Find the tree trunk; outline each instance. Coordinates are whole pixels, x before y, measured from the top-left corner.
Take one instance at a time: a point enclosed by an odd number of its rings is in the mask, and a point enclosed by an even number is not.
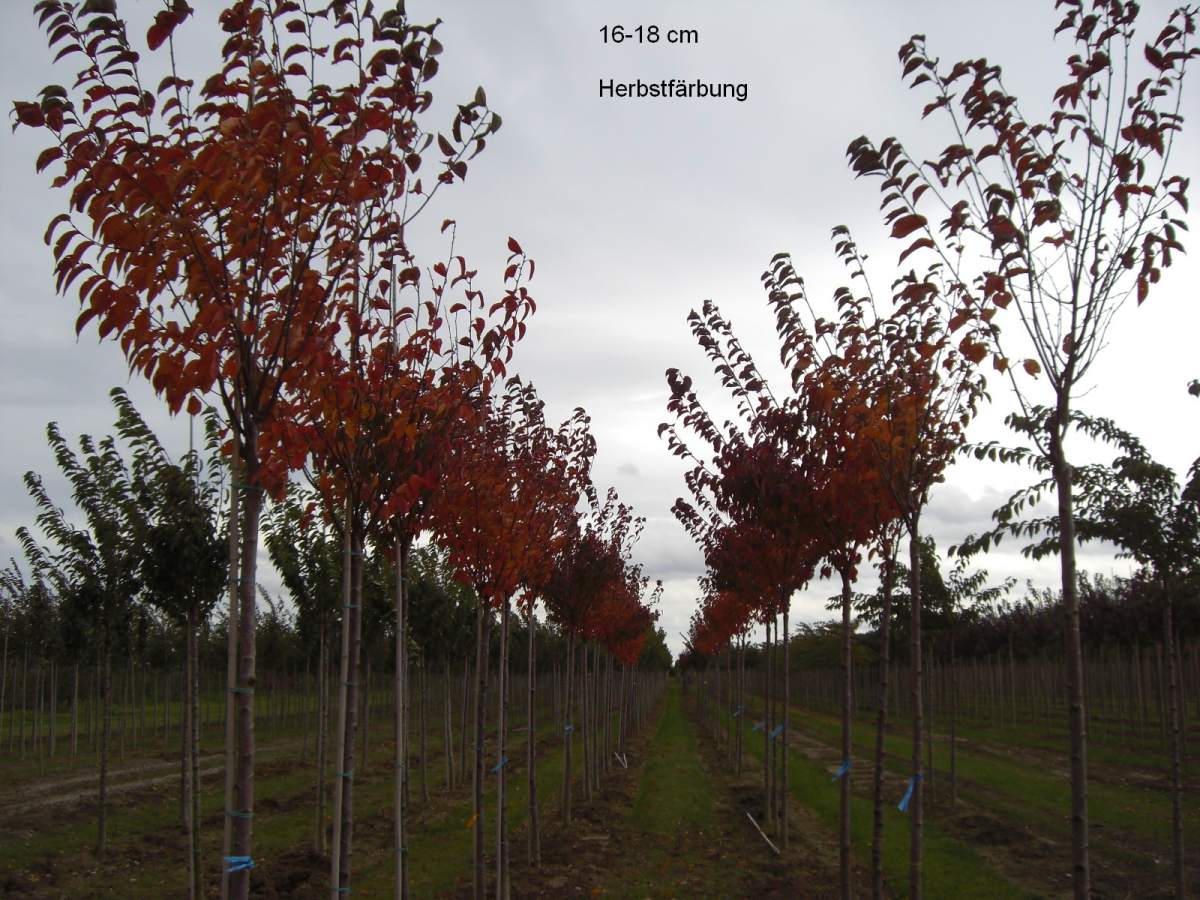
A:
[[[474,739],[473,824],[474,832],[473,850],[474,854],[473,883],[475,900],[484,900],[486,889],[485,871],[483,805],[484,775],[484,729],[488,658],[488,635],[490,620],[486,607],[486,601],[481,597],[478,601],[476,621],[476,658],[475,675],[476,687],[474,701]]]
[[[950,716],[950,769],[951,803],[952,807],[957,806],[957,733],[956,729],[958,696],[957,668],[955,646],[955,633],[952,621],[949,636],[950,670],[950,691],[951,695]]]
[[[200,708],[199,704],[200,686],[198,642],[198,629],[199,611],[194,608],[189,610],[190,618],[188,625],[188,646],[191,704],[191,728],[188,738],[190,746],[189,760],[191,768],[190,778],[192,807],[190,837],[191,841],[190,851],[194,881],[194,891],[197,898],[202,897],[201,839],[200,834],[201,812],[201,787],[199,758],[201,747]]]
[[[764,654],[765,660],[763,690],[764,711],[762,723],[763,743],[763,762],[764,820],[768,822],[772,820],[771,784],[770,779],[771,765],[770,740],[769,735],[771,727],[771,687],[772,677],[771,660],[770,617],[764,620]],[[698,682],[698,697],[703,699],[703,690]]]
[[[71,756],[72,760],[76,759],[78,748],[78,724],[79,666],[76,662],[73,668],[73,678],[71,712]],[[2,701],[3,693],[0,689],[0,709],[2,709]]]
[[[471,680],[469,655],[464,655],[463,666],[463,691],[461,709],[461,718],[460,733],[461,737],[460,754],[460,763],[459,782],[465,782],[467,773],[468,739],[468,717],[471,706],[470,701],[470,688]]]
[[[919,521],[914,517],[910,525],[909,542],[910,570],[910,692],[912,708],[912,774],[910,784],[911,794],[908,809],[910,816],[910,861],[909,900],[920,900],[922,892],[923,811],[922,804],[922,738],[923,734],[921,632],[921,567],[919,529]]]
[[[1182,764],[1182,738],[1180,704],[1180,681],[1175,646],[1172,597],[1164,592],[1163,607],[1163,637],[1166,650],[1169,684],[1169,695],[1172,826],[1172,851],[1176,900],[1182,900],[1186,895],[1184,860],[1182,803],[1183,797]]]
[[[563,729],[564,772],[563,777],[562,808],[563,820],[568,826],[571,822],[572,759],[573,725],[571,721],[572,709],[573,662],[575,638],[573,633],[568,636],[567,657],[563,680],[565,692],[563,706],[565,723]]]
[[[407,777],[407,722],[404,713],[407,688],[407,569],[407,545],[401,536],[395,539],[396,570],[395,603],[396,626],[395,631],[395,705],[394,710],[395,752],[394,800],[395,814],[394,839],[395,867],[393,896],[399,900],[407,900],[409,867],[406,829],[407,810],[403,785]]]
[[[873,786],[872,886],[872,897],[876,900],[883,898],[883,850],[884,828],[883,801],[885,744],[887,721],[888,680],[890,660],[890,639],[894,553],[889,553],[884,562],[882,608],[880,618],[880,683],[876,722],[876,730],[874,751]]]
[[[55,757],[57,738],[57,707],[58,685],[58,668],[55,660],[51,659],[50,663],[49,716],[48,739],[48,757],[52,762]]]
[[[327,749],[328,691],[327,627],[324,610],[319,614],[318,633],[318,659],[316,677],[317,702],[316,743],[317,777],[317,794],[314,845],[315,850],[319,855],[326,849],[325,834],[326,759]]]
[[[496,858],[496,900],[509,900],[506,769],[509,691],[508,642],[510,602],[506,597],[501,612],[498,706],[498,739],[496,772],[497,776],[496,837],[497,841]]]
[[[229,609],[227,621],[226,706],[225,731],[224,804],[225,816],[223,824],[222,853],[225,858],[231,855],[233,842],[236,764],[237,755],[236,718],[238,659],[239,588],[238,581],[240,548],[238,467],[234,461],[230,466],[231,484],[228,529],[228,595]],[[227,865],[221,866],[221,900],[226,900],[230,895],[230,876]],[[166,707],[169,719],[169,698]]]
[[[1083,660],[1076,574],[1075,551],[1076,540],[1072,491],[1072,470],[1066,460],[1061,438],[1065,425],[1067,409],[1060,403],[1057,417],[1050,424],[1051,458],[1057,493],[1059,521],[1059,543],[1063,602],[1068,622],[1068,668],[1067,673],[1071,770],[1071,803],[1073,891],[1077,900],[1087,900],[1090,893],[1090,874],[1088,853],[1087,768],[1087,736],[1083,678]]]
[[[26,722],[29,692],[28,691],[28,670],[29,646],[26,642],[22,668],[21,691],[21,710],[19,736],[20,756],[23,760],[26,752]]]
[[[540,867],[540,822],[537,797],[536,768],[537,754],[535,702],[536,696],[536,661],[534,603],[531,597],[528,601],[527,623],[528,627],[527,670],[528,676],[527,735],[528,814],[529,818],[528,841],[528,860],[531,866],[536,868]]]
[[[232,857],[248,862],[246,866],[234,864],[235,871],[231,872],[229,889],[232,900],[248,900],[253,826],[255,748],[254,691],[256,684],[256,583],[259,528],[262,504],[262,488],[250,486],[246,491],[241,531],[238,636],[238,683],[236,688],[237,714],[237,780],[235,793],[237,798]],[[249,485],[254,485],[257,473],[256,457],[253,451],[255,436],[250,434],[243,459],[251,461],[246,470]]]
[[[348,624],[344,631],[344,643],[348,638],[348,658],[342,669],[347,675],[344,687],[345,729],[338,737],[344,749],[337,781],[342,786],[340,804],[335,809],[335,822],[340,819],[339,839],[334,842],[332,855],[341,857],[338,869],[337,893],[346,894],[351,886],[354,816],[353,811],[354,785],[355,743],[358,723],[358,682],[361,664],[362,622],[361,608],[362,602],[363,539],[356,522],[350,525],[351,541],[350,561],[351,593],[345,619]]]
[[[106,819],[107,784],[108,779],[109,749],[111,738],[111,699],[112,693],[111,636],[109,623],[106,610],[101,628],[100,643],[101,688],[103,712],[103,723],[100,729],[99,778],[98,792],[99,796],[97,853],[102,859],[105,855],[107,842]]]
[[[454,770],[453,749],[454,745],[453,736],[452,679],[450,659],[447,655],[443,663],[443,739],[446,768],[445,773],[445,791],[450,792],[454,786]]]
[[[362,707],[362,725],[361,768],[365,771],[368,766],[370,744],[369,739],[370,714],[371,710],[371,687],[372,687],[370,654],[367,652],[364,667],[364,685]]]
[[[420,706],[419,713],[421,734],[420,743],[420,748],[422,799],[425,805],[428,806],[429,797],[428,786],[428,763],[427,756],[428,746],[427,737],[428,733],[427,724],[427,659],[423,649],[420,656]]]
[[[591,740],[590,717],[590,695],[588,677],[589,646],[585,640],[581,645],[579,672],[579,691],[580,711],[579,728],[582,738],[582,749],[584,800],[585,804],[590,804],[592,800],[592,782],[591,773],[593,750]]]
[[[334,791],[332,815],[332,836],[330,858],[330,891],[332,900],[337,900],[342,884],[342,818],[343,798],[347,777],[345,773],[347,750],[345,739],[350,718],[347,705],[350,668],[351,623],[349,614],[352,603],[352,540],[350,530],[350,509],[347,503],[345,517],[342,523],[343,539],[342,558],[342,590],[341,647],[338,686],[338,716],[336,736]]]
[[[187,624],[185,620],[184,637],[184,659],[179,672],[181,718],[180,722],[179,743],[180,777],[179,786],[179,814],[181,826],[188,837],[190,846],[190,788],[189,784],[190,774],[189,752],[190,718],[191,714],[190,691],[191,687],[188,654]]]
[[[845,900],[851,896],[851,836],[850,779],[852,712],[853,689],[851,613],[852,592],[849,571],[844,569],[840,573],[842,584],[842,671],[843,680],[841,748],[841,756],[843,771],[839,787],[839,876],[840,896]]]
[[[781,742],[782,772],[780,799],[782,822],[782,850],[787,851],[789,842],[788,793],[789,758],[788,747],[788,725],[790,709],[790,651],[789,628],[790,596],[783,599],[783,702]]]

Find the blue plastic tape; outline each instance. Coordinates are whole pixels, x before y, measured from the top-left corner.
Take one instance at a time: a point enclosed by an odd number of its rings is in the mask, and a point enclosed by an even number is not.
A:
[[[910,801],[912,797],[916,781],[920,779],[922,775],[918,774],[909,779],[906,792],[903,797],[898,806],[899,811],[907,812]]]

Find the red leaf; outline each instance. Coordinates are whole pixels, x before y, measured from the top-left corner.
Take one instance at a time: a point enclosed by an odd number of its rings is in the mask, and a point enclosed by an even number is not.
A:
[[[916,214],[908,214],[896,220],[891,231],[891,237],[896,238],[902,238],[906,237],[918,229],[924,227],[927,223],[926,217]]]
[[[180,20],[173,11],[161,11],[156,15],[154,23],[147,31],[147,43],[150,50],[156,50],[167,40]]]
[[[507,245],[509,250],[514,254],[523,254],[523,250],[517,241],[510,236]]]
[[[959,347],[960,352],[969,360],[973,363],[977,364],[983,360],[987,354],[987,349],[985,345],[973,341],[969,338],[964,338]]]
[[[36,170],[39,172],[43,171],[49,164],[63,155],[62,150],[58,147],[51,147],[39,154],[36,161]]]
[[[14,108],[19,122],[26,125],[34,127],[42,127],[45,123],[45,116],[41,109],[37,104],[18,101],[14,103]]]
[[[928,248],[932,249],[936,246],[930,238],[924,237],[916,241],[903,251],[899,258],[898,263],[902,263],[910,255],[919,249],[924,248]]]

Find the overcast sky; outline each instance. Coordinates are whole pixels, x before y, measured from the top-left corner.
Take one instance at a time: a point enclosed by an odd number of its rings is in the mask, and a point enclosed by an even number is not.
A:
[[[919,119],[926,96],[903,89],[895,50],[914,32],[926,33],[931,54],[946,60],[983,56],[1005,68],[1006,81],[1031,117],[1045,111],[1074,45],[1051,37],[1057,19],[1051,2],[794,2],[595,2],[591,0],[526,0],[516,3],[408,0],[413,20],[442,16],[443,67],[433,85],[435,121],[449,123],[453,109],[481,84],[505,123],[461,184],[444,193],[426,213],[420,247],[438,248],[433,231],[446,216],[458,220],[459,246],[483,274],[500,273],[510,233],[537,260],[537,313],[517,353],[516,370],[536,384],[555,420],[581,405],[591,414],[599,449],[594,477],[602,490],[611,483],[648,523],[636,554],[650,576],[666,582],[661,621],[676,652],[694,605],[702,559],[668,509],[684,490],[681,466],[656,438],[656,426],[667,418],[664,369],[677,366],[695,377],[703,398],[716,406],[721,394],[684,321],[706,298],[717,302],[765,369],[778,355],[759,277],[774,252],[791,251],[813,299],[825,304],[842,278],[827,238],[833,225],[848,224],[885,284],[899,249],[879,225],[877,183],[854,180],[845,164],[845,147],[854,137],[898,135],[917,148],[941,146],[949,136]],[[41,136],[24,129],[0,139],[0,559],[20,554],[12,533],[36,513],[20,481],[26,469],[42,473],[54,498],[69,499],[43,437],[47,421],[57,421],[66,435],[111,431],[110,387],[123,383],[170,447],[186,448],[187,422],[170,420],[141,379],[130,380],[119,349],[88,331],[75,339],[76,296],[56,296],[42,230],[66,200],[33,170]],[[1186,396],[1186,381],[1200,376],[1198,272],[1194,254],[1168,271],[1144,308],[1122,310],[1081,408],[1113,417],[1142,438],[1154,455],[1183,472],[1200,450],[1200,403]],[[924,523],[942,548],[988,526],[989,514],[1025,474],[993,465],[959,463],[936,493]],[[67,68],[54,69],[27,3],[6,2],[0,10],[0,82],[5,100],[28,99],[47,83],[70,83]],[[749,85],[745,103],[732,99],[601,99],[600,81],[677,78]],[[201,79],[218,66],[217,2],[191,0],[199,12],[176,35],[183,68]],[[695,29],[695,45],[603,44],[602,26]],[[982,562],[997,579],[1011,574],[1044,586],[1055,582],[1056,561],[1033,565],[1011,545]],[[1177,149],[1184,175],[1198,175],[1200,88],[1194,77],[1183,110],[1191,128]],[[993,404],[977,422],[972,438],[1005,437],[999,423],[1012,406],[1007,387],[996,381]],[[831,585],[816,584],[796,600],[796,620],[822,620]],[[1095,573],[1128,570],[1104,550],[1084,548],[1079,564]],[[159,3],[120,0],[140,36]],[[1157,34],[1170,5],[1152,0],[1143,4],[1143,34]],[[279,581],[267,566],[261,580],[274,591]]]

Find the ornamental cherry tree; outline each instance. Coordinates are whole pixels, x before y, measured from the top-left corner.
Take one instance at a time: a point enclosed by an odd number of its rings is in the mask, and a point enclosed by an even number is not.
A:
[[[435,265],[428,296],[422,298],[417,267],[401,267],[395,280],[386,276],[400,264],[414,261],[407,253],[398,261],[388,255],[399,246],[390,242],[380,251],[369,242],[355,260],[354,289],[338,297],[346,338],[329,344],[316,360],[312,386],[305,392],[299,427],[311,451],[311,474],[326,516],[342,530],[345,567],[341,701],[339,707],[338,780],[335,784],[334,855],[331,859],[331,885],[349,889],[353,825],[353,761],[362,619],[362,561],[368,536],[374,533],[383,552],[395,551],[397,668],[396,890],[400,897],[408,893],[403,783],[406,776],[407,623],[404,584],[408,550],[420,527],[425,500],[446,474],[438,467],[449,447],[455,420],[477,414],[468,397],[489,392],[495,375],[503,372],[534,305],[523,282],[533,267],[511,238],[505,297],[491,304],[474,285],[475,274],[460,255]]]
[[[940,115],[954,137],[936,157],[922,162],[895,138],[854,140],[846,151],[855,172],[880,178],[882,206],[893,237],[907,242],[900,258],[926,253],[941,265],[956,310],[951,330],[970,325],[988,336],[972,354],[993,356],[1009,376],[1026,416],[1037,389],[1047,393],[1052,414],[1032,442],[1054,471],[1061,528],[1059,546],[1064,604],[1067,610],[1073,890],[1079,899],[1089,895],[1086,732],[1072,499],[1072,470],[1065,447],[1074,401],[1103,345],[1116,312],[1131,295],[1140,305],[1182,248],[1188,179],[1177,172],[1171,152],[1182,125],[1181,92],[1188,63],[1195,58],[1196,10],[1177,8],[1151,42],[1135,41],[1139,5],[1121,0],[1057,0],[1064,15],[1055,33],[1068,33],[1077,49],[1067,60],[1068,78],[1052,92],[1052,111],[1045,121],[1030,120],[1005,84],[1000,67],[983,58],[963,60],[948,67],[927,53],[924,35],[914,35],[898,52],[908,85],[932,92],[922,116]],[[1042,387],[1021,383],[1000,339],[998,312],[1011,309],[1035,354],[1021,368]]]
[[[562,734],[564,767],[561,801],[562,819],[568,826],[572,822],[573,750],[578,723],[571,721],[576,700],[574,693],[576,653],[581,643],[586,657],[586,642],[596,617],[595,611],[609,592],[620,588],[627,578],[627,565],[632,548],[640,534],[644,520],[634,516],[630,507],[620,501],[614,489],[608,491],[602,504],[594,489],[588,489],[585,509],[569,527],[551,562],[549,578],[540,586],[548,617],[567,637],[564,702],[567,720]]]
[[[499,611],[501,618],[499,721],[497,756],[497,894],[508,895],[508,849],[505,787],[508,678],[508,629],[512,598],[521,590],[535,590],[542,584],[558,549],[568,535],[568,509],[572,509],[586,486],[594,445],[587,433],[587,418],[580,409],[557,431],[546,423],[542,404],[531,386],[512,378],[499,398],[476,396],[478,413],[457,432],[447,462],[454,474],[445,480],[429,506],[429,528],[446,547],[458,580],[476,591],[481,600],[476,619],[476,649],[474,827],[475,895],[481,897],[485,894],[483,820],[484,698],[487,690],[489,631],[492,609]]]
[[[775,310],[783,360],[792,377],[793,393],[776,399],[750,356],[712,303],[688,318],[698,342],[713,362],[716,374],[733,397],[744,425],[719,429],[693,392],[690,379],[668,370],[671,399],[668,408],[712,449],[712,462],[702,460],[689,449],[672,425],[659,426],[673,452],[694,462],[686,478],[700,511],[680,500],[676,513],[702,542],[719,591],[733,589],[746,598],[758,596],[768,629],[778,612],[784,616],[784,673],[789,667],[788,613],[791,594],[807,582],[819,564],[825,572],[838,571],[843,579],[843,619],[847,702],[843,725],[843,755],[849,760],[849,705],[850,591],[861,549],[894,513],[882,494],[872,461],[862,446],[851,414],[857,386],[837,368],[841,358],[831,352],[822,357],[818,343],[828,338],[833,327],[821,322],[815,335],[801,327],[795,305],[806,301],[801,292],[789,291],[780,296],[770,272],[765,276]],[[768,816],[778,803],[784,845],[787,841],[787,756],[782,753],[782,782],[771,785],[772,762],[767,765]],[[754,561],[753,579],[761,583],[751,588],[719,579],[742,567],[717,560],[714,550]],[[843,784],[842,870],[843,890],[849,890],[849,793]],[[784,677],[782,734],[786,745],[789,680]],[[772,726],[772,698],[768,696],[765,729]],[[774,748],[769,741],[763,755],[770,756]],[[708,517],[707,529],[695,524]]]
[[[879,533],[877,524],[899,517],[909,535],[911,613],[911,696],[913,739],[908,810],[910,817],[910,894],[920,895],[923,821],[920,557],[920,517],[931,491],[964,443],[966,429],[984,395],[986,381],[978,365],[986,353],[979,327],[969,328],[960,340],[951,339],[953,304],[944,300],[954,292],[935,266],[920,278],[913,271],[895,280],[888,310],[873,292],[862,256],[845,227],[834,228],[835,249],[855,285],[836,289],[837,323],[817,319],[806,329],[801,311],[808,307],[803,284],[787,256],[778,256],[765,276],[786,350],[783,358],[795,381],[802,379],[821,408],[841,409],[842,421],[822,433],[848,435],[850,443],[835,450],[841,462],[824,468],[832,477],[823,496],[833,503],[820,518],[836,528],[858,528],[853,542],[842,538],[843,546],[860,545]],[[846,523],[846,509],[870,510],[875,512],[855,523]],[[848,580],[843,572],[843,617],[849,619]],[[1003,372],[1008,363],[997,357],[994,367]],[[845,478],[847,473],[869,474],[867,478]],[[874,485],[869,491],[859,492],[868,481]],[[857,499],[845,495],[846,488],[858,494]],[[876,865],[875,885],[882,877]]]
[[[262,493],[283,494],[289,471],[302,465],[307,449],[294,424],[314,360],[335,337],[339,295],[353,290],[361,241],[381,246],[396,237],[438,186],[465,178],[468,159],[499,126],[481,91],[455,117],[450,137],[437,135],[438,170],[427,187],[416,177],[435,138],[415,122],[431,101],[424,83],[436,73],[440,46],[430,26],[409,26],[401,8],[376,14],[372,4],[338,0],[313,11],[300,3],[239,0],[222,8],[218,19],[227,36],[216,68],[198,83],[175,67],[175,33],[194,10],[183,0],[173,0],[156,15],[144,41],[169,73],[155,86],[144,81],[141,54],[113,0],[88,0],[82,5],[44,0],[34,7],[58,61],[73,55],[79,62],[72,90],[50,84],[36,100],[15,103],[16,124],[45,130],[51,140],[36,165],[55,167],[54,187],[69,188],[68,211],[54,218],[45,238],[54,248],[57,289],[77,291],[82,309],[76,328],[95,321],[100,337],[117,339],[132,370],[147,378],[173,411],[197,411],[215,395],[229,430],[240,492],[238,605],[230,614],[231,697],[237,710],[227,747],[227,890],[240,898],[248,892],[253,813],[256,562]]]

